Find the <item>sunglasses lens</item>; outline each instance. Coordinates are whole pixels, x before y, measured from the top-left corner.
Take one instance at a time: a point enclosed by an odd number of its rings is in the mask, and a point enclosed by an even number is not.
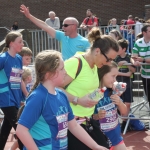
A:
[[[68,27],[70,25],[66,24],[63,24],[64,27]]]

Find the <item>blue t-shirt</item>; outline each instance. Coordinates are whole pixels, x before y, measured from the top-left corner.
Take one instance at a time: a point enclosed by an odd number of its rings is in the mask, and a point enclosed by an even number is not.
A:
[[[20,107],[20,103],[22,98],[21,83],[22,69],[22,57],[19,55],[17,53],[15,57],[13,57],[7,52],[0,54],[0,107],[5,107],[16,106],[18,108]]]
[[[29,131],[31,135],[39,149],[40,150],[67,150],[67,144],[68,146],[67,140],[68,142],[67,137],[68,121],[71,121],[74,117],[72,110],[69,104],[69,102],[66,96],[61,90],[57,89],[55,90],[57,95],[53,95],[49,93],[45,87],[41,84],[30,94],[30,95],[27,99],[26,105],[20,118],[18,122],[22,125],[29,129]],[[26,148],[23,149],[26,150]]]
[[[112,146],[114,146],[120,143],[122,140],[123,139],[121,135],[120,125],[119,124],[117,112],[117,106],[114,104],[113,104],[111,99],[110,98],[109,94],[110,90],[108,89],[107,89],[104,94],[104,96],[98,103],[95,108],[95,114],[97,114],[99,110],[104,110],[106,111],[106,115],[105,118],[99,120],[101,129],[110,140],[112,142]]]
[[[77,37],[73,38],[71,38],[67,36],[65,36],[64,32],[56,30],[56,39],[60,41],[61,48],[61,52],[62,54],[63,60],[69,59],[70,57],[74,56],[77,51],[84,52],[89,48],[90,48],[90,44],[87,39],[83,37],[82,37],[79,33]]]

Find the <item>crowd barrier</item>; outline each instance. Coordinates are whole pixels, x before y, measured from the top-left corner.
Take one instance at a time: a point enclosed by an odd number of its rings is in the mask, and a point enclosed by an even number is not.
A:
[[[59,51],[61,51],[61,46],[60,42],[56,40],[56,39],[49,36],[45,31],[41,30],[30,30],[32,38],[32,46],[33,56],[34,56],[39,52],[44,50],[51,49]],[[122,37],[128,40],[129,42],[129,53],[132,48],[133,48],[135,40],[136,40],[136,36],[134,30],[135,28],[139,30],[140,32],[141,26],[142,25],[118,25],[114,26],[101,26],[99,27],[103,35],[104,34],[109,34],[110,31],[114,29],[116,29],[121,32]],[[86,31],[81,28],[79,28],[78,27],[77,32],[84,37],[86,37],[87,33]],[[62,31],[62,30],[63,29],[59,30]]]
[[[134,74],[134,78],[129,80],[131,81],[129,82],[133,82],[129,85],[133,85],[129,88],[131,88],[132,95],[131,100],[133,97],[133,103],[131,103],[130,112],[127,117],[119,115],[120,118],[123,119],[127,119],[127,123],[123,132],[123,134],[126,134],[127,130],[127,129],[129,125],[130,120],[134,119],[138,119],[143,121],[148,127],[150,130],[150,112],[149,103],[147,99],[147,93],[145,93],[143,86],[143,85],[140,72],[140,67],[136,67],[136,72]],[[131,66],[133,64],[129,63],[127,63],[123,65],[127,66]],[[150,65],[150,64],[146,63],[141,63],[141,65]],[[134,115],[136,117],[129,117],[130,115]],[[148,92],[148,89],[145,91]]]

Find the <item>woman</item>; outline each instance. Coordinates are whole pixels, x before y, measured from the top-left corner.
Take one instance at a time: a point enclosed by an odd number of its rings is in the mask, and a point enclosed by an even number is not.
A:
[[[81,123],[84,119],[85,117],[89,118],[91,117],[95,107],[94,107],[97,103],[97,102],[90,99],[88,95],[98,88],[99,84],[99,81],[97,71],[97,67],[100,68],[104,65],[109,64],[117,55],[118,50],[118,45],[114,39],[107,35],[103,36],[101,36],[99,28],[92,28],[88,35],[88,40],[89,40],[91,44],[91,48],[86,52],[81,54],[82,53],[76,53],[75,57],[68,59],[70,60],[65,61],[65,68],[67,73],[63,87],[67,87],[65,91],[67,95],[74,114],[78,120],[80,120],[81,126],[85,129],[86,127],[85,122]],[[89,150],[89,148],[83,144],[69,132],[68,133],[68,149],[71,150],[85,150],[83,149]],[[77,77],[75,78],[79,65],[79,61],[78,61],[77,57],[81,59],[82,63],[82,67]],[[101,136],[96,142],[101,145],[106,146],[105,141]]]

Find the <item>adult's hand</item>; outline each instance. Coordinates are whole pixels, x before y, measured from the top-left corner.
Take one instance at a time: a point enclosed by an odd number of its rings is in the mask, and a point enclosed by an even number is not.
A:
[[[135,61],[133,65],[136,66],[141,66],[141,63],[139,61]]]
[[[26,7],[26,6],[22,4],[20,7],[20,12],[24,14],[28,19],[30,15],[31,15],[29,11],[29,7]]]
[[[84,107],[91,107],[95,106],[98,102],[98,101],[93,100],[88,97],[88,95],[87,95],[83,97],[78,99],[78,104]]]

